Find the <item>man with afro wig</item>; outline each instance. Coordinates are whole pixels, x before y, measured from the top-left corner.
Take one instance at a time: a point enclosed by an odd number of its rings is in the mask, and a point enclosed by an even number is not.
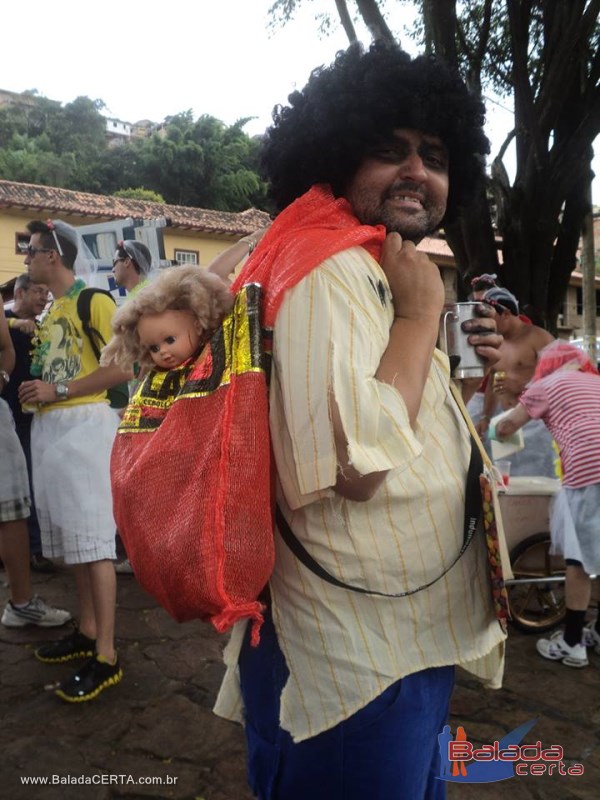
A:
[[[259,280],[265,289],[264,325],[273,328],[273,359],[270,390],[270,424],[277,479],[276,566],[263,598],[267,609],[259,645],[253,648],[244,622],[235,627],[225,657],[227,671],[215,711],[246,724],[249,784],[257,797],[274,800],[414,800],[444,797],[438,736],[446,724],[456,665],[460,665],[491,686],[501,685],[505,633],[494,612],[481,521],[471,543],[459,557],[465,534],[465,490],[470,459],[480,457],[450,387],[449,360],[435,347],[445,291],[438,268],[416,245],[446,222],[457,219],[481,179],[488,142],[482,130],[484,110],[456,74],[430,57],[411,58],[397,47],[378,43],[366,51],[357,45],[339,53],[331,66],[315,69],[303,90],[291,93],[288,106],[276,108],[266,138],[263,163],[279,212],[237,280]],[[501,341],[491,308],[481,307],[477,318],[464,324],[471,344],[491,367]]]

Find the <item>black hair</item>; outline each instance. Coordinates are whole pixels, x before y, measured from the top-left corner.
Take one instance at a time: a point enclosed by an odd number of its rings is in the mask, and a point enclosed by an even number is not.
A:
[[[371,148],[398,128],[409,128],[440,137],[449,152],[449,193],[445,222],[457,217],[458,209],[472,199],[476,182],[483,177],[484,157],[489,151],[489,143],[483,131],[485,109],[482,102],[469,92],[459,75],[453,72],[441,61],[429,56],[412,58],[395,44],[376,42],[366,52],[358,43],[339,53],[331,66],[314,69],[304,89],[292,93],[288,99],[290,105],[273,109],[273,124],[266,132],[261,164],[270,183],[270,193],[280,210],[315,184],[329,184],[335,196],[341,195]]]
[[[24,291],[28,291],[34,283],[28,273],[23,273],[16,277],[14,286],[14,290],[21,289]]]
[[[45,248],[59,252],[57,240],[62,251],[61,259],[64,266],[73,271],[75,262],[77,258],[77,247],[67,238],[59,234],[57,230],[53,230],[48,224],[40,220],[35,220],[28,223],[26,227],[30,234],[40,234],[40,243]]]

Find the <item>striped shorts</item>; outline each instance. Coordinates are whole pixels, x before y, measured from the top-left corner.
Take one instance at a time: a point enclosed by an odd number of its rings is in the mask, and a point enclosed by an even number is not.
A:
[[[0,523],[10,522],[28,518],[30,514],[30,496],[27,467],[25,456],[15,430],[14,420],[8,404],[0,397]]]

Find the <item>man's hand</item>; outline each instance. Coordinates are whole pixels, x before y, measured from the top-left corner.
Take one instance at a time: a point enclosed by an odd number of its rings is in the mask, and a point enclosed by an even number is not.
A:
[[[485,436],[489,428],[490,421],[488,416],[482,416],[475,425],[476,431],[481,439]]]
[[[387,235],[381,252],[381,266],[388,280],[393,300],[395,317],[416,320],[433,320],[437,329],[445,298],[443,282],[438,267],[425,253],[418,251],[412,242],[403,240],[399,234],[394,232]]]
[[[12,317],[10,320],[10,329],[18,330],[32,337],[37,328],[37,324],[35,320],[27,319],[23,319]]]
[[[390,331],[390,338],[375,375],[377,379],[394,387],[404,399],[411,427],[415,425],[438,336],[440,316],[444,301],[444,287],[438,268],[425,254],[418,252],[412,242],[404,242],[398,233],[391,233],[386,236],[381,256],[381,266],[388,280],[394,307],[394,319]]]
[[[496,438],[501,440],[510,436],[517,431],[531,419],[528,411],[522,403],[518,403],[508,416],[497,423],[495,431]]]
[[[31,405],[55,402],[57,401],[56,390],[55,385],[37,379],[35,380],[22,382],[18,391],[20,404]]]
[[[467,339],[470,345],[474,346],[478,355],[486,361],[486,372],[494,366],[500,359],[499,349],[503,341],[503,336],[496,331],[496,311],[487,304],[477,304],[475,311],[476,317],[462,323],[461,327],[463,331],[470,334]]]

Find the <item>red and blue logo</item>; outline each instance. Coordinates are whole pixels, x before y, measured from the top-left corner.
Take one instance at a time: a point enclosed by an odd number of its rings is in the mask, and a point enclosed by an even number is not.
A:
[[[529,775],[539,776],[552,774],[573,776],[582,775],[585,769],[582,764],[565,764],[563,748],[559,745],[545,746],[539,740],[532,744],[522,744],[523,739],[538,720],[532,719],[508,733],[501,739],[488,744],[475,744],[469,740],[464,727],[458,726],[454,738],[449,725],[445,725],[443,730],[438,736],[441,765],[439,779],[459,783],[485,783],[505,780],[516,776]]]

